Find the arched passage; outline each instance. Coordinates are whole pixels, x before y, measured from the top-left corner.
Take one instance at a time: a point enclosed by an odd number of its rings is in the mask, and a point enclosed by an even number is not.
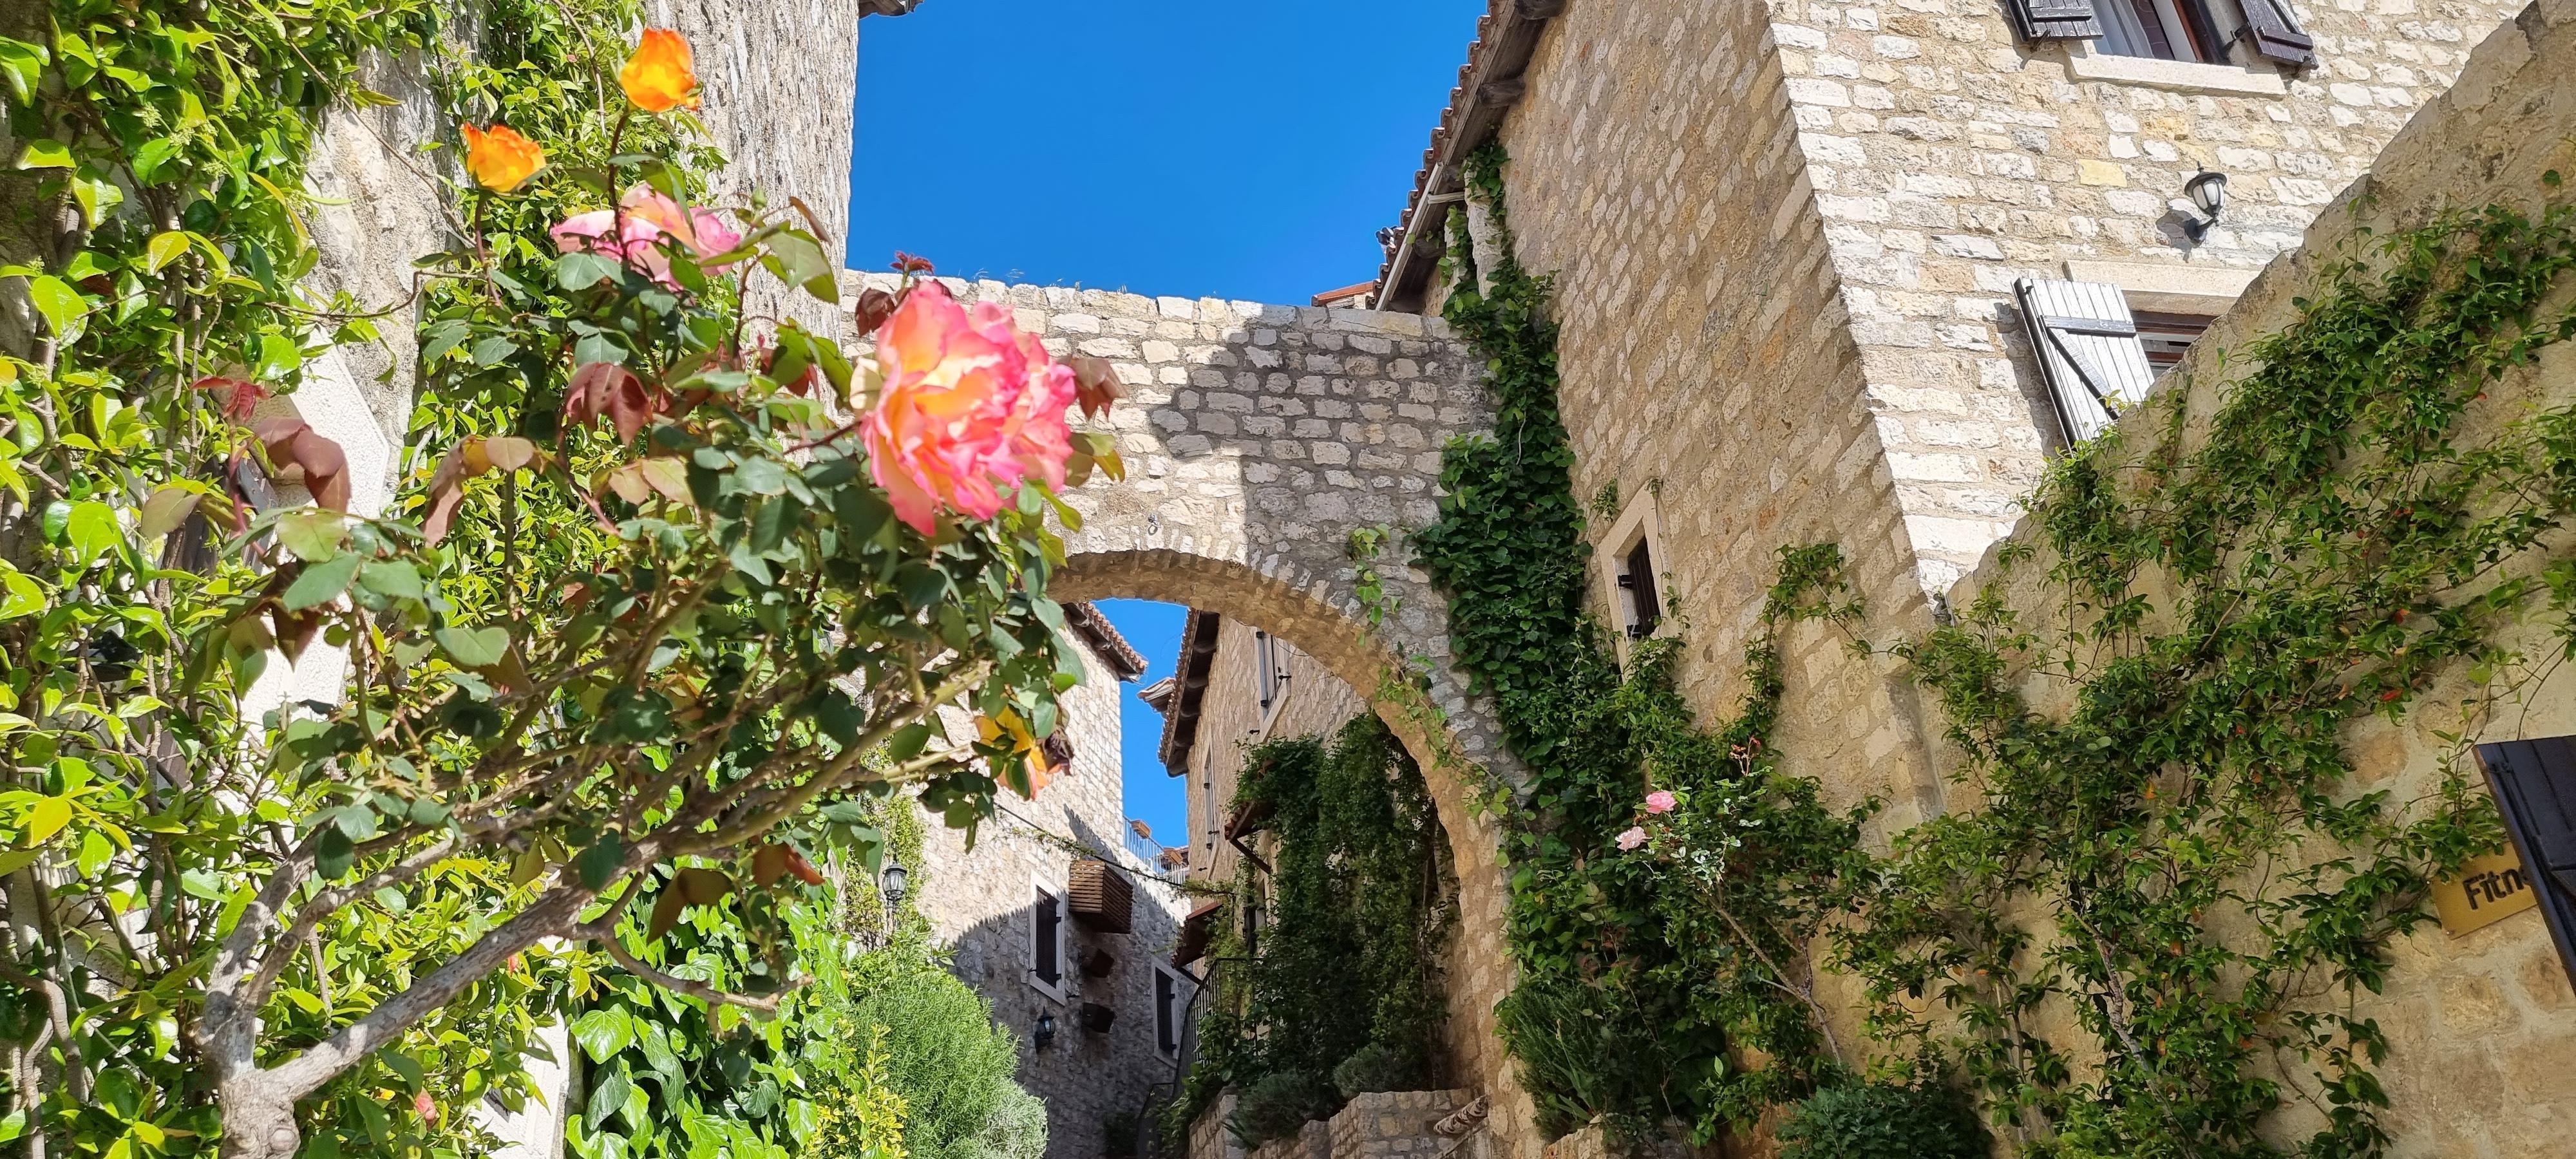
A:
[[[1459,945],[1449,973],[1448,1051],[1472,1086],[1492,1097],[1490,1128],[1515,1156],[1537,1154],[1532,1117],[1497,1036],[1492,1004],[1511,989],[1511,960],[1504,943],[1507,885],[1496,857],[1501,837],[1496,818],[1470,807],[1479,785],[1520,780],[1489,710],[1450,662],[1445,600],[1411,567],[1404,532],[1435,519],[1442,446],[1492,427],[1482,361],[1438,320],[1412,315],[950,280],[959,300],[1003,302],[1057,354],[1101,357],[1115,365],[1128,397],[1099,421],[1117,439],[1127,478],[1076,489],[1067,497],[1082,525],[1067,532],[1068,562],[1049,587],[1059,599],[1145,598],[1196,607],[1266,628],[1320,661],[1367,700],[1421,765],[1452,847],[1460,891]],[[1354,532],[1372,531],[1380,544],[1373,560],[1354,559]],[[1374,575],[1380,596],[1362,600],[1363,568]]]

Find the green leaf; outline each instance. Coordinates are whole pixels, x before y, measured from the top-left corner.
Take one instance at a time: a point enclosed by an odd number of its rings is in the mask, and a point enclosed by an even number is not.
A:
[[[0,75],[6,75],[12,95],[20,102],[30,102],[37,91],[48,56],[46,49],[40,45],[0,36]],[[0,1141],[16,1137],[15,1132],[0,1136]],[[23,1114],[18,1117],[23,1125]]]
[[[283,334],[271,333],[261,335],[258,361],[253,373],[256,378],[264,380],[284,379],[302,367],[304,358],[301,348],[294,340]]]
[[[800,233],[788,232],[772,238],[768,244],[770,254],[765,264],[784,281],[804,287],[808,293],[825,302],[838,302],[835,273],[821,246],[812,239]]]
[[[146,271],[156,273],[188,251],[190,242],[186,232],[173,230],[163,232],[153,237],[147,245],[146,256]]]
[[[287,611],[299,611],[335,600],[346,591],[355,577],[363,557],[356,554],[343,554],[322,563],[309,565],[287,589],[281,598]]]
[[[594,1064],[603,1064],[633,1042],[633,1025],[624,1008],[605,1007],[589,1011],[574,1021],[570,1029],[574,1038]]]
[[[280,544],[298,559],[310,564],[327,561],[337,556],[348,535],[348,526],[344,517],[336,512],[316,507],[292,511],[280,517],[274,526]]]
[[[361,567],[357,581],[367,589],[383,596],[405,599],[424,599],[426,594],[423,582],[416,567],[408,562],[398,561],[378,561],[367,563]]]
[[[69,797],[40,797],[27,811],[20,822],[26,828],[25,843],[29,845],[40,845],[68,824],[73,814],[73,807]]]
[[[80,324],[91,308],[86,298],[68,284],[53,276],[45,275],[29,279],[28,294],[32,302],[60,343],[76,341],[81,331]]]
[[[182,526],[198,508],[199,494],[181,486],[164,486],[150,495],[142,506],[137,527],[138,536],[146,542],[166,535]]]
[[[439,644],[459,666],[467,668],[485,668],[499,663],[506,653],[510,642],[509,634],[499,626],[478,628],[441,628],[434,631],[433,636]]]
[[[603,835],[598,841],[575,858],[574,869],[586,888],[596,890],[602,888],[615,878],[620,868],[625,851],[620,834],[612,831]]]
[[[73,504],[68,514],[66,534],[78,567],[85,569],[101,556],[113,550],[123,542],[123,536],[117,524],[113,510],[105,503],[86,501]]]
[[[34,580],[0,562],[0,621],[41,613],[46,609],[48,602],[44,588]]]
[[[732,493],[747,493],[765,495],[776,495],[785,492],[788,478],[786,468],[775,460],[763,458],[751,458],[741,463],[730,475],[727,490]]]
[[[15,168],[22,170],[45,168],[74,168],[77,163],[65,145],[52,139],[39,138],[29,141],[15,163]]]
[[[611,1117],[624,1110],[631,1090],[630,1081],[622,1067],[608,1072],[591,1094],[586,1110],[590,1126],[593,1131],[601,1129]]]
[[[340,827],[333,825],[321,828],[316,841],[316,870],[327,880],[334,880],[346,874],[354,859],[356,845]]]
[[[597,254],[584,251],[575,251],[559,256],[556,265],[556,282],[564,291],[575,292],[585,290],[601,281],[615,276],[618,268],[616,264]]]
[[[515,343],[507,337],[493,336],[477,342],[471,350],[471,357],[478,366],[488,367],[496,365],[512,356],[518,349]]]

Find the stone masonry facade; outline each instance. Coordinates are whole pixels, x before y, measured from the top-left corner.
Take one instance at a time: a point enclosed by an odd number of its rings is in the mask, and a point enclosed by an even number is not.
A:
[[[2392,229],[2493,199],[2531,208],[2547,168],[2576,175],[2576,5],[2354,0],[2298,5],[2320,61],[2302,74],[2247,64],[2133,68],[2066,47],[2017,45],[1998,0],[1889,0],[1875,4],[1572,1],[1545,30],[1505,124],[1507,202],[1525,266],[1556,277],[1562,395],[1583,499],[1602,498],[1594,543],[1646,516],[1686,654],[1684,690],[1708,720],[1733,710],[1742,648],[1782,545],[1839,542],[1868,612],[1855,634],[1881,642],[1916,636],[1995,574],[1982,569],[2060,436],[2010,292],[2019,276],[2112,282],[2142,306],[2223,315],[2182,360],[2199,415],[2230,372],[2223,352],[2288,321],[2327,251],[2366,224]],[[2561,1153],[2576,1113],[2562,1081],[2576,999],[2540,916],[2526,912],[2456,939],[2431,926],[2396,947],[2397,975],[2359,1011],[2390,1029],[2393,1156],[2523,1156]],[[1815,777],[1837,807],[1875,795],[1888,802],[1864,836],[1873,843],[1951,808],[1959,757],[1899,662],[1852,652],[1845,631],[1809,623],[1790,631],[1779,747],[1785,771]],[[2352,725],[2359,788],[2421,798],[2461,749],[2433,732],[2452,721],[2430,709],[2405,723]],[[2576,732],[2576,688],[2564,673],[2470,735],[2495,740]],[[2576,401],[2576,352],[2562,349],[2495,390],[2506,410]],[[2183,235],[2182,182],[2201,166],[2230,173],[2230,206],[2200,244]],[[1858,993],[1827,967],[1819,985],[1845,1043],[1859,1039]],[[2045,606],[2027,565],[2006,597],[2034,615]],[[2057,682],[2031,672],[2024,689],[2043,710],[2062,710]],[[1492,1128],[1511,1151],[1530,1147],[1500,1106]],[[2456,672],[2425,703],[2457,702],[2469,690]],[[2081,1049],[2070,1011],[2041,1030]],[[2285,1140],[2308,1126],[2289,1111],[2278,1125]]]
[[[1770,48],[1782,73],[1802,158],[1868,388],[1867,399],[1927,590],[1942,591],[2010,526],[2056,432],[2009,293],[2019,276],[2062,278],[2098,262],[2164,267],[2188,284],[2230,286],[2297,242],[2318,210],[2363,172],[2415,110],[2448,87],[2476,42],[2522,6],[2500,0],[2337,0],[2296,5],[2320,63],[2295,74],[2266,63],[2191,64],[2097,55],[2079,40],[2020,45],[1996,0],[1767,0]],[[2186,236],[2183,183],[2200,168],[2228,173],[2229,206],[2203,242]]]
[[[1206,693],[1193,726],[1197,737],[1189,752],[1186,790],[1191,879],[1221,888],[1233,883],[1241,855],[1222,836],[1247,749],[1268,739],[1330,734],[1369,708],[1356,691],[1319,662],[1281,640],[1268,655],[1274,671],[1285,675],[1267,709],[1261,702],[1259,670],[1264,651],[1256,636],[1267,629],[1231,619],[1219,624],[1217,649],[1210,659]]]
[[[1060,734],[1072,744],[1071,764],[1029,800],[1004,794],[1000,813],[972,838],[927,813],[917,906],[938,941],[952,949],[951,970],[991,1002],[995,1020],[1013,1031],[1022,1052],[1018,1082],[1048,1103],[1048,1159],[1098,1159],[1105,1151],[1104,1125],[1118,1112],[1139,1112],[1174,1079],[1175,1059],[1160,1049],[1156,1020],[1156,961],[1167,957],[1189,900],[1182,890],[1126,847],[1121,715],[1125,686],[1094,648],[1083,645],[1084,682],[1062,696]],[[1077,856],[1106,860],[1133,885],[1131,929],[1119,934],[1064,924],[1064,984],[1051,990],[1032,983],[1032,912],[1040,885],[1062,896]],[[1085,1029],[1078,1016],[1085,1002],[1107,1007],[1114,1016],[1106,1032]],[[1036,1048],[1035,1026],[1041,1016],[1053,1018],[1054,1035],[1045,1049]],[[1081,964],[1093,952],[1108,955],[1108,970],[1095,976]]]

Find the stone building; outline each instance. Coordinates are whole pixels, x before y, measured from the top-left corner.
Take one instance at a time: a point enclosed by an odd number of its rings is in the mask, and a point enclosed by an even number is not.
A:
[[[1445,219],[1463,210],[1479,264],[1490,266],[1494,217],[1462,175],[1469,152],[1496,139],[1508,150],[1503,198],[1523,266],[1553,277],[1563,412],[1577,451],[1576,491],[1608,513],[1590,526],[1599,615],[1611,626],[1684,637],[1683,688],[1706,720],[1733,710],[1741,655],[1784,544],[1840,543],[1875,641],[1917,636],[1999,574],[1988,561],[2053,451],[2101,429],[2178,364],[2201,399],[2235,372],[2223,350],[2282,324],[2319,275],[2313,252],[2370,225],[2421,223],[2440,205],[2529,204],[2549,167],[2570,171],[2576,6],[2457,0],[1901,0],[1748,2],[1495,0],[1441,117],[1373,297],[1382,309],[1436,312],[1449,293]],[[2576,1004],[2560,952],[2540,917],[2519,914],[2470,933],[2421,932],[2397,947],[2398,976],[2362,1009],[2401,1031],[2387,1068],[2395,1154],[2555,1155],[2576,1112],[2559,1083]],[[1895,660],[1852,656],[1840,631],[1795,631],[1779,744],[1784,769],[1816,778],[1836,806],[1884,798],[1865,835],[1873,844],[1951,809],[1960,762],[1936,707]],[[2366,786],[2422,795],[2465,750],[2435,736],[2440,719],[2352,725],[2345,739]],[[2470,741],[2514,741],[2576,731],[2565,675],[2528,696],[2529,709],[2477,724]],[[2564,353],[2511,396],[2559,406],[2576,393]],[[1520,1155],[1542,1144],[1503,1096],[1493,1128]],[[1857,987],[1825,974],[1847,1043],[1857,1037]],[[2026,582],[2006,592],[2025,609],[2041,596]],[[2058,704],[2034,673],[2034,704]]]
[[[1189,879],[1220,889],[1234,882],[1242,854],[1237,834],[1229,832],[1230,806],[1246,749],[1271,738],[1327,735],[1369,708],[1354,690],[1313,658],[1267,630],[1194,608],[1185,620],[1175,675],[1147,690],[1147,700],[1166,715],[1160,753],[1168,774],[1185,779]]]
[[[1104,1153],[1105,1127],[1121,1112],[1142,1114],[1154,1093],[1168,1088],[1181,1055],[1181,1020],[1194,985],[1166,960],[1185,908],[1184,893],[1159,864],[1161,849],[1137,841],[1123,807],[1120,700],[1146,663],[1093,606],[1078,602],[1066,606],[1067,621],[1083,655],[1085,681],[1061,698],[1062,724],[1046,746],[1059,771],[1031,800],[1004,794],[998,815],[971,835],[927,815],[916,905],[939,943],[952,949],[951,969],[992,1003],[995,1020],[1013,1030],[1023,1051],[1018,1081],[1048,1104],[1048,1159],[1095,1159]]]

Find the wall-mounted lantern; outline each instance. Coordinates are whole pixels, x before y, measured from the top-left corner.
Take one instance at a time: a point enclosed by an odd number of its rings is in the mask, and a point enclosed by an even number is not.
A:
[[[1033,1027],[1032,1034],[1033,1049],[1038,1052],[1045,1051],[1057,1035],[1056,1022],[1052,1014],[1042,1013],[1037,1019]]]
[[[2200,213],[2204,215],[2201,219],[2186,220],[2183,227],[2188,237],[2195,242],[2203,240],[2209,230],[2218,220],[2224,208],[2227,176],[2222,172],[2204,170],[2198,172],[2187,181],[2184,190],[2186,196]]]

